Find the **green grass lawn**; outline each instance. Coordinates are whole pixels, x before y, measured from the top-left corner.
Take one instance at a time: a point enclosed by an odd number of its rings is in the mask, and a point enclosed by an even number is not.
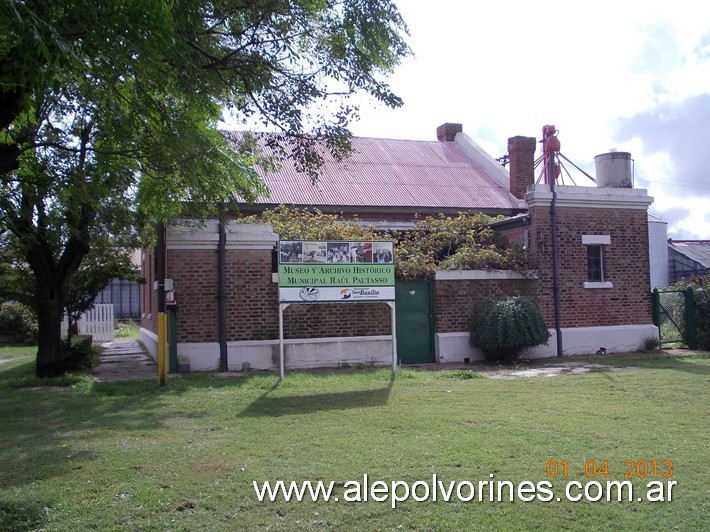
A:
[[[17,359],[33,357],[36,352],[36,346],[18,345],[0,345],[0,363],[8,362]]]
[[[79,376],[63,389],[38,390],[32,378],[32,356],[0,351],[0,376],[0,530],[324,530],[528,530],[698,530],[707,527],[710,442],[707,398],[710,358],[706,355],[677,358],[651,356],[630,360],[637,370],[499,380],[472,378],[464,373],[401,371],[393,380],[388,370],[356,369],[289,373],[281,384],[273,373],[219,379],[206,375],[173,378],[163,390],[154,383],[97,383]],[[623,481],[630,461],[658,462],[658,473],[633,479],[633,502],[538,501],[400,502],[394,510],[390,501],[343,502],[350,481],[382,481],[431,482],[434,473],[441,482],[481,481],[550,482],[556,496],[563,496],[567,481]],[[252,482],[277,481],[333,480],[340,502],[258,502]],[[650,480],[675,481],[671,502],[636,501]],[[584,472],[588,460],[607,464],[609,474],[587,479]],[[567,477],[547,478],[546,466],[550,460],[567,463]],[[673,461],[672,478],[664,479],[664,459]],[[624,365],[623,357],[609,358],[614,365]]]
[[[114,338],[133,338],[137,339],[139,335],[140,329],[140,324],[133,320],[121,320],[116,322],[114,330]]]

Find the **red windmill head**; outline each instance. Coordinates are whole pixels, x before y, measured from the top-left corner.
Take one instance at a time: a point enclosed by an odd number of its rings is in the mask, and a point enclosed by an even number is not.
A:
[[[542,164],[542,170],[537,180],[537,183],[543,182],[548,185],[562,177],[562,171],[563,167],[566,174],[575,186],[576,184],[569,171],[563,165],[562,160],[566,161],[595,183],[595,179],[571,161],[560,152],[560,142],[558,138],[559,129],[558,131],[554,125],[546,125],[542,127],[542,144],[543,154],[537,158],[534,164],[535,169]]]
[[[554,125],[546,125],[542,127],[543,141],[543,149],[544,153],[556,152],[560,152],[560,142],[557,136],[558,131]]]

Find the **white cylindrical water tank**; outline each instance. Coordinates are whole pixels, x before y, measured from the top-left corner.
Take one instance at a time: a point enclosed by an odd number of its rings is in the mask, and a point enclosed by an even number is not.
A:
[[[610,152],[595,156],[595,163],[597,187],[628,188],[632,188],[633,184],[632,163],[631,154],[627,152]]]

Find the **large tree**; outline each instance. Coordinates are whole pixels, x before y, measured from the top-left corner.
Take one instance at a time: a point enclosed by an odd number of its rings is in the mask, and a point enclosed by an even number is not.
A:
[[[91,249],[98,232],[120,238],[136,228],[183,214],[206,216],[236,195],[248,201],[266,192],[253,167],[257,159],[249,143],[239,150],[230,149],[216,128],[225,108],[241,119],[258,118],[275,130],[279,154],[296,158],[303,170],[312,170],[320,161],[314,140],[321,139],[337,155],[348,153],[348,122],[358,114],[349,97],[363,91],[392,107],[402,104],[382,80],[409,50],[403,38],[407,28],[390,0],[125,0],[114,2],[75,0],[0,0],[0,231],[9,231],[34,279],[34,301],[39,327],[37,375],[50,377],[64,372],[60,338],[60,322],[72,281]]]

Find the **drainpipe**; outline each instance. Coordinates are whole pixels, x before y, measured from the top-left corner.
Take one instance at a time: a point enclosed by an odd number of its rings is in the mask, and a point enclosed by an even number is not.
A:
[[[167,382],[167,321],[165,299],[166,250],[166,229],[165,224],[161,222],[158,225],[157,244],[156,249],[155,264],[157,287],[158,335],[158,369],[159,385],[164,386]]]
[[[556,178],[554,174],[554,152],[550,151],[548,155],[548,163],[550,190],[552,194],[552,198],[550,206],[551,234],[552,252],[553,301],[554,301],[555,326],[557,343],[557,356],[561,357],[563,353],[563,347],[561,327],[559,292],[558,263],[557,236],[557,224],[556,209],[557,193],[555,189],[555,184]]]
[[[224,222],[220,220],[219,225],[218,256],[218,291],[217,295],[218,303],[218,337],[220,353],[220,360],[219,369],[222,373],[228,371],[228,356],[226,336],[226,295],[225,290],[226,268],[226,234]]]

